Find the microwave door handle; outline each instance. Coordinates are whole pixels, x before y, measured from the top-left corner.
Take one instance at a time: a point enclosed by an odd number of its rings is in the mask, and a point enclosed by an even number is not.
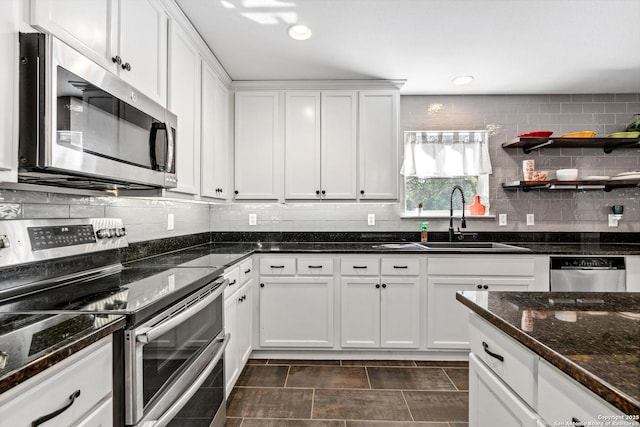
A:
[[[175,169],[173,166],[174,162],[175,148],[175,142],[174,137],[171,126],[167,122],[164,128],[166,133],[167,149],[165,172],[170,173],[175,173]]]
[[[222,285],[220,286],[212,293],[180,313],[167,319],[156,325],[151,327],[142,327],[135,335],[136,341],[142,343],[147,344],[157,339],[161,336],[189,318],[193,316],[209,305],[213,301],[222,295],[228,283],[228,279],[224,279]]]
[[[150,133],[149,148],[149,152],[152,170],[159,170],[159,167],[157,159],[157,134],[159,129],[161,129],[164,124],[156,122],[153,122],[151,128]]]
[[[227,333],[222,341],[222,345],[218,350],[211,361],[194,381],[168,409],[155,420],[145,421],[155,427],[165,427],[188,402],[206,380],[222,357],[225,349],[230,340],[230,333]]]

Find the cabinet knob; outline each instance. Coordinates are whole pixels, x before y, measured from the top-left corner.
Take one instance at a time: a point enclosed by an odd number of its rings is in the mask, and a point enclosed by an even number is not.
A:
[[[363,191],[362,189],[360,192],[361,195],[364,195],[365,193],[364,189]]]
[[[263,288],[265,287],[265,284],[264,283],[260,283],[260,287]]]
[[[482,289],[482,285],[480,284],[478,284],[477,287],[477,289]]]
[[[117,56],[112,57],[112,62],[118,65],[120,65],[122,64],[122,60],[121,57],[116,55]]]
[[[320,190],[316,190],[315,194],[318,195],[320,195]]]
[[[376,288],[380,288],[380,284],[376,284],[375,286]]]
[[[321,193],[323,196],[326,195],[326,191],[324,190],[322,190]]]
[[[236,195],[240,194],[239,193],[238,190],[235,190],[234,193]]]
[[[131,71],[131,67],[130,63],[126,62],[128,63],[125,63],[121,65],[122,69],[127,71]]]
[[[483,285],[483,287],[485,290],[488,289],[488,285]]]
[[[382,288],[386,288],[388,286],[386,284],[382,284]]]

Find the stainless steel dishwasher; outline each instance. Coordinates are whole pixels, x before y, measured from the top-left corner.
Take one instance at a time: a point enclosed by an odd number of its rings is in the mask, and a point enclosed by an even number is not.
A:
[[[626,275],[625,258],[621,256],[551,256],[550,261],[550,291],[555,292],[626,292]]]

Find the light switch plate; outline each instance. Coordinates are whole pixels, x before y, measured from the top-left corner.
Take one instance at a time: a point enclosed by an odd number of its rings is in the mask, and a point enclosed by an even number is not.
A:
[[[507,214],[499,214],[499,226],[507,226]]]
[[[167,230],[174,230],[175,226],[175,221],[174,214],[172,213],[168,213],[167,220]]]
[[[250,213],[249,216],[249,224],[250,226],[254,226],[257,225],[257,215],[254,213]]]
[[[527,214],[526,217],[526,225],[528,226],[532,226],[535,224],[534,215],[535,214]]]
[[[371,226],[375,225],[375,214],[368,214],[367,218],[367,222],[369,226]]]

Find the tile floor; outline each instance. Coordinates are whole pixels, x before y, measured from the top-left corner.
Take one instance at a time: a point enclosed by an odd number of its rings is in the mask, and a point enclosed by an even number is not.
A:
[[[297,360],[251,359],[241,374],[227,402],[227,427],[468,427],[468,364],[464,362],[374,361],[335,360],[331,361]]]

